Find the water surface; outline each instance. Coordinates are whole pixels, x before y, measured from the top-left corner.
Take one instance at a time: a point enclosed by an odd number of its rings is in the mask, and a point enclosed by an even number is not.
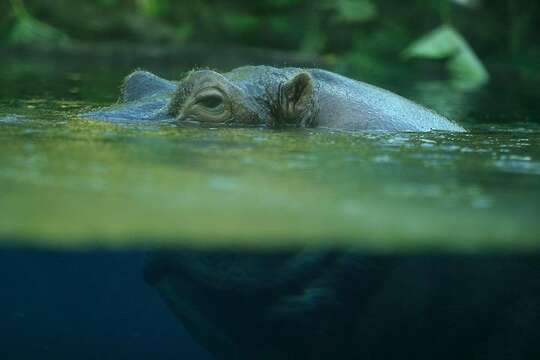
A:
[[[388,86],[457,120],[469,129],[469,133],[353,133],[303,129],[278,131],[261,128],[194,128],[165,124],[123,125],[79,118],[77,114],[88,109],[109,104],[117,97],[119,80],[132,68],[127,64],[98,68],[70,63],[62,70],[40,62],[41,68],[7,59],[1,75],[5,94],[0,101],[0,236],[5,244],[73,247],[177,246],[237,246],[259,247],[316,244],[344,244],[385,251],[419,248],[436,248],[471,251],[485,248],[524,249],[537,247],[540,236],[540,128],[537,115],[533,110],[526,117],[515,115],[528,111],[522,108],[501,118],[500,108],[491,118],[487,112],[478,117],[478,107],[485,109],[485,94],[459,92],[443,81],[393,83]],[[158,74],[174,78],[190,68],[157,67]],[[44,75],[36,81],[31,77],[45,70]]]

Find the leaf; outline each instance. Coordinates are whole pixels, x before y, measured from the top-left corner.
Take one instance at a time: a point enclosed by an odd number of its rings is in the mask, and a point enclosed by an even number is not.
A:
[[[66,43],[70,41],[67,35],[53,27],[34,18],[29,15],[25,15],[17,18],[15,23],[11,29],[8,36],[8,42],[14,44],[43,43],[43,42]]]
[[[374,5],[371,0],[338,0],[335,4],[336,8],[338,12],[338,19],[344,22],[354,23],[355,22],[364,22],[373,19],[376,15],[376,9]]]
[[[481,86],[489,80],[489,74],[480,60],[466,41],[459,32],[452,27],[447,25],[443,25],[417,40],[404,50],[403,56],[408,59],[412,58],[435,59],[444,59],[448,60],[447,65],[448,70],[457,85],[469,88]]]
[[[404,56],[407,58],[422,58],[443,59],[451,56],[460,50],[461,36],[458,34],[451,28],[447,26],[441,26],[411,44],[404,52]]]
[[[450,72],[456,76],[457,82],[465,86],[469,85],[474,87],[482,85],[489,80],[489,74],[479,59],[470,48],[469,51],[461,51],[450,60],[447,65]]]

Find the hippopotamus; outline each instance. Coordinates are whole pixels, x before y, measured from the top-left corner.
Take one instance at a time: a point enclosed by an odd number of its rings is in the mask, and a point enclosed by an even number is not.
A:
[[[191,71],[180,81],[168,81],[146,71],[135,71],[124,80],[118,104],[86,113],[82,116],[122,122],[145,121],[173,121],[186,124],[197,124],[249,126],[322,128],[355,131],[401,131],[422,132],[434,130],[463,132],[465,128],[428,109],[387,90],[328,71],[319,69],[281,68],[266,66],[243,66],[223,74],[210,70]]]
[[[468,253],[419,253],[389,254],[363,252],[358,249],[300,248],[275,250],[181,250],[153,253],[146,259],[145,280],[157,289],[174,314],[193,337],[219,360],[269,360],[318,359],[385,360],[402,359],[431,360],[478,359],[482,360],[533,359],[540,357],[540,254]]]

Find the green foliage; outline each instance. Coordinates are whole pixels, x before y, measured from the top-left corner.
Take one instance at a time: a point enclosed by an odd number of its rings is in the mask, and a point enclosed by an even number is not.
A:
[[[419,58],[431,61],[445,60],[450,75],[461,83],[482,84],[489,78],[483,63],[485,59],[505,57],[515,59],[524,54],[530,56],[540,53],[540,46],[536,40],[540,34],[536,24],[540,9],[540,3],[526,0],[493,0],[488,3],[476,1],[473,5],[464,6],[453,0],[414,0],[403,2],[392,0],[323,0],[315,2],[308,0],[232,0],[225,2],[214,0],[195,0],[188,2],[168,0],[10,0],[0,4],[0,37],[11,43],[31,44],[36,42],[65,43],[67,38],[94,42],[111,41],[166,43],[176,47],[179,43],[228,44],[290,50],[321,56],[349,68],[363,68],[387,61],[395,63],[405,60],[396,55],[403,53],[406,58]]]
[[[98,6],[101,6],[106,8],[108,7],[112,7],[117,6],[119,1],[117,0],[95,0]]]
[[[144,15],[149,16],[157,17],[165,15],[170,9],[169,0],[134,0],[135,6],[137,11]],[[115,1],[113,0],[106,0],[109,1]]]
[[[225,14],[221,20],[224,26],[228,31],[239,34],[245,33],[256,30],[260,23],[260,18],[250,14],[246,13],[232,13],[228,14]]]
[[[448,69],[457,84],[464,87],[476,87],[483,84],[488,81],[489,76],[485,68],[474,52],[458,31],[452,27],[447,25],[443,25],[417,40],[413,43],[404,51],[403,55],[407,58],[441,59],[446,60]]]
[[[68,41],[68,37],[64,34],[53,27],[37,20],[31,17],[23,17],[17,19],[15,24],[12,28],[8,37],[8,42],[15,44],[26,44],[44,42],[55,42],[60,43]]]
[[[8,34],[7,39],[9,43],[16,44],[26,44],[47,42],[66,43],[69,41],[68,36],[55,28],[47,24],[36,19],[30,15],[24,6],[22,0],[11,0],[12,11],[15,17],[15,21]]]
[[[188,39],[192,36],[194,29],[191,23],[183,23],[178,26],[176,30],[175,35],[178,40],[184,40]]]
[[[359,23],[371,20],[376,16],[376,10],[375,6],[372,1],[368,0],[340,0],[334,2],[335,9],[337,12],[336,20],[348,23]]]

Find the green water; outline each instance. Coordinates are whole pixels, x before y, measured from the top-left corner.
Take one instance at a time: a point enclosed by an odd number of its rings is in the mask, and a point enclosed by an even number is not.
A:
[[[119,80],[128,72],[131,64],[98,69],[71,62],[62,70],[50,65],[45,72],[33,62],[4,61],[0,76],[3,88],[0,100],[0,237],[5,245],[30,245],[67,247],[184,246],[237,246],[260,247],[314,244],[335,245],[343,244],[387,251],[422,248],[473,251],[484,249],[526,250],[540,245],[540,127],[537,113],[517,105],[506,114],[495,104],[498,113],[478,115],[480,106],[485,109],[486,94],[457,93],[442,82],[430,81],[403,87],[401,93],[427,104],[465,124],[470,132],[462,134],[442,133],[351,133],[310,130],[275,131],[264,129],[221,128],[217,129],[177,127],[173,125],[120,125],[78,118],[77,113],[93,107],[108,104],[116,98]],[[187,70],[168,67],[159,74],[164,76]],[[399,85],[389,85],[394,90],[400,90]]]

